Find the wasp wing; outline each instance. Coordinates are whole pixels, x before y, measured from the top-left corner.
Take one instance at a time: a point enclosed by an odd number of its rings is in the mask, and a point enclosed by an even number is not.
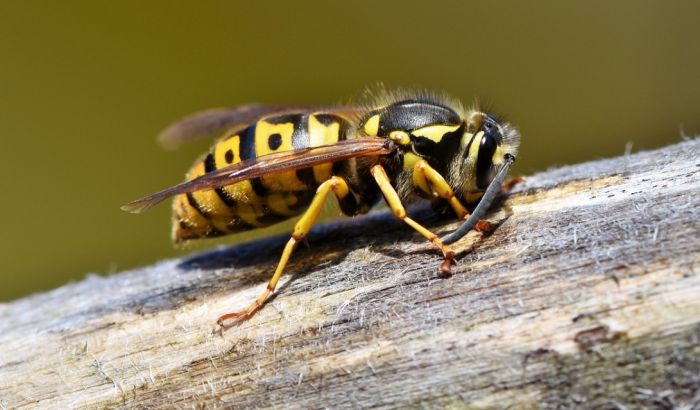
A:
[[[387,143],[387,139],[376,137],[364,137],[359,139],[345,140],[334,144],[272,154],[245,161],[215,170],[191,180],[126,204],[120,209],[134,213],[139,213],[148,209],[171,196],[208,189],[217,188],[253,178],[312,166],[324,163],[334,162],[354,157],[389,155],[393,150]]]
[[[264,116],[296,113],[319,112],[335,113],[349,115],[355,115],[361,111],[360,107],[344,106],[329,107],[313,106],[267,105],[254,103],[232,108],[214,108],[189,115],[173,123],[158,135],[158,140],[163,147],[170,149],[178,147],[181,143],[209,136],[229,129],[249,125]]]

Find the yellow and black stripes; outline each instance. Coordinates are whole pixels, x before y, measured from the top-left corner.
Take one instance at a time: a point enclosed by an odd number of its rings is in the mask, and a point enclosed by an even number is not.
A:
[[[424,159],[440,172],[445,172],[449,161],[445,161],[445,154],[456,154],[465,125],[464,119],[453,109],[431,100],[410,99],[397,102],[372,111],[367,114],[361,124],[362,132],[368,135],[386,136],[405,148],[401,166],[406,171],[412,171],[415,165],[419,160]]]
[[[503,155],[517,150],[518,132],[483,112],[473,111],[466,113],[436,101],[418,98],[392,102],[353,119],[358,127],[338,114],[304,112],[263,117],[246,127],[229,133],[215,144],[208,154],[194,164],[187,176],[189,180],[235,164],[251,162],[268,155],[333,144],[346,139],[376,136],[387,138],[395,149],[391,155],[379,157],[358,157],[256,177],[220,187],[187,193],[177,197],[174,206],[175,222],[174,241],[215,236],[271,225],[299,214],[308,207],[318,186],[334,176],[343,176],[351,192],[339,199],[342,212],[349,215],[366,212],[382,196],[369,169],[380,163],[402,200],[416,194],[435,200],[447,201],[461,217],[466,213],[458,201],[472,202],[478,200],[493,178],[494,172],[503,161]],[[420,175],[413,175],[419,164],[422,170]],[[436,182],[443,191],[435,191]]]
[[[173,238],[176,242],[189,239],[219,236],[230,233],[258,228],[280,222],[298,214],[306,209],[319,185],[330,178],[333,164],[324,164],[316,166],[253,179],[210,190],[204,190],[183,194],[176,198],[174,208],[175,220]],[[245,161],[253,161],[257,158],[274,153],[332,144],[345,139],[350,128],[350,123],[338,115],[321,114],[304,114],[282,115],[264,118],[241,130],[229,134],[215,144],[211,151],[193,166],[186,176],[189,180],[218,169]]]
[[[431,125],[438,125],[453,126],[458,125],[464,121],[459,114],[453,109],[433,101],[427,100],[412,99],[402,101],[371,111],[362,122],[362,128],[366,135],[388,136],[391,131],[398,130],[402,130],[408,132]]]
[[[222,188],[215,188],[214,191],[225,205],[233,209],[236,205],[236,200],[226,191]],[[205,158],[204,162],[205,168],[205,172],[208,173],[213,171],[217,169],[216,167],[215,158],[213,153],[209,153]],[[241,156],[236,148],[235,154],[233,148],[229,148],[224,152],[224,156],[226,163],[230,164],[234,164],[234,159]]]
[[[253,118],[256,122],[228,134],[214,145],[210,152],[194,164],[187,175],[187,182],[128,204],[126,209],[139,211],[151,206],[166,197],[184,192],[174,199],[174,241],[218,236],[230,233],[270,225],[302,213],[265,291],[243,311],[222,315],[217,322],[223,326],[228,320],[247,319],[262,306],[274,290],[295,248],[307,235],[331,192],[337,197],[341,210],[348,215],[364,213],[383,196],[394,215],[419,233],[442,252],[444,257],[440,272],[448,276],[454,261],[454,253],[448,244],[457,240],[479,223],[494,199],[515,158],[520,134],[511,126],[478,109],[465,110],[460,104],[434,98],[425,93],[408,97],[396,96],[376,101],[368,110],[330,110],[333,114],[301,109],[296,114],[287,109],[267,112],[288,113]],[[417,194],[439,205],[443,202],[451,207],[457,216],[465,221],[458,230],[442,239],[409,217],[404,202]],[[483,197],[470,216],[465,204]],[[308,148],[335,144],[348,138],[354,139],[340,145],[312,150]],[[220,122],[198,123],[197,129],[207,129]],[[233,110],[234,118],[245,118],[246,110]],[[381,151],[368,149],[381,146]]]

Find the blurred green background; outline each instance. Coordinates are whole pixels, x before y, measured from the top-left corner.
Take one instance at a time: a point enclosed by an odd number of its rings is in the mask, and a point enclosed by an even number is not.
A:
[[[515,173],[525,174],[557,165],[622,154],[630,142],[634,151],[657,147],[680,140],[681,130],[690,135],[700,132],[700,2],[680,1],[492,2],[441,1],[249,2],[93,1],[3,1],[0,5],[0,133],[2,140],[2,233],[0,241],[0,300],[8,300],[83,278],[89,272],[103,274],[147,264],[185,252],[171,248],[168,204],[138,216],[119,211],[120,204],[180,181],[193,160],[208,147],[209,141],[188,145],[175,152],[165,152],[156,144],[155,135],[173,119],[200,109],[248,102],[330,104],[358,95],[364,87],[381,81],[390,86],[417,86],[446,91],[468,103],[482,96],[522,129],[523,142]]]

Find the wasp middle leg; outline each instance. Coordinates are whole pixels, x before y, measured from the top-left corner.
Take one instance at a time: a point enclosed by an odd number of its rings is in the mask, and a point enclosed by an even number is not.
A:
[[[222,328],[227,320],[242,320],[250,318],[265,302],[269,296],[274,290],[294,250],[300,241],[305,239],[314,223],[317,219],[330,192],[333,191],[336,196],[339,200],[345,197],[349,194],[349,189],[345,180],[338,176],[334,176],[319,185],[315,195],[309,207],[295,225],[292,231],[292,236],[286,244],[279,262],[276,269],[265,290],[250,306],[243,311],[225,314],[218,318],[217,322]]]
[[[438,236],[407,216],[405,208],[401,202],[400,197],[391,184],[389,178],[384,169],[381,165],[376,165],[371,168],[371,173],[383,194],[394,216],[406,223],[440,249],[444,256],[444,260],[440,268],[440,273],[445,276],[451,275],[451,266],[455,263],[454,258],[454,252],[446,245],[442,243]]]

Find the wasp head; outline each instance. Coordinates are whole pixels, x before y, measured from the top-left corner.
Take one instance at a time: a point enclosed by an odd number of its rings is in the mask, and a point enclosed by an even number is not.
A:
[[[495,116],[478,110],[473,110],[467,114],[465,131],[461,138],[459,154],[454,158],[450,172],[451,183],[467,202],[473,202],[479,199],[483,193],[493,181],[498,170],[505,164],[509,166],[516,157],[520,138],[519,132],[508,123],[497,120]]]

